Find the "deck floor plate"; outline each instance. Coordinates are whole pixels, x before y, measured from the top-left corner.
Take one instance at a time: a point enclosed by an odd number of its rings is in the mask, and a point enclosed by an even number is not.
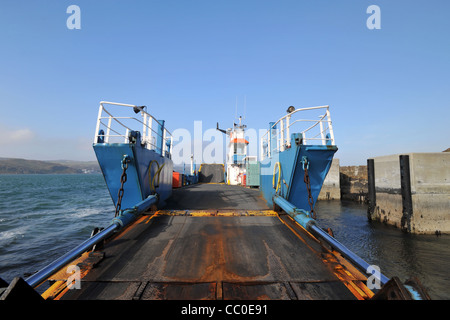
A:
[[[155,215],[143,217],[112,239],[101,249],[104,253],[104,259],[81,279],[81,289],[67,291],[61,299],[121,299],[125,300],[146,299],[235,299],[351,299],[355,298],[335,274],[335,267],[326,261],[321,244],[307,235],[304,230],[293,232],[293,226],[286,222],[287,216],[278,216],[268,207],[258,190],[220,184],[198,184],[174,190],[173,195]]]
[[[238,210],[263,210],[270,209],[258,189],[244,188],[240,186],[221,184],[196,184],[178,189],[174,189],[171,197],[166,202],[164,209],[181,210],[235,209]]]
[[[160,215],[137,224],[118,239],[112,241],[103,248],[105,259],[82,279],[81,289],[68,292],[64,298],[69,299],[136,299],[136,293],[141,286],[138,298],[167,299],[255,299],[259,298],[282,299],[292,299],[313,296],[350,298],[349,291],[339,280],[316,252],[294,234],[276,216],[209,216],[205,217]]]

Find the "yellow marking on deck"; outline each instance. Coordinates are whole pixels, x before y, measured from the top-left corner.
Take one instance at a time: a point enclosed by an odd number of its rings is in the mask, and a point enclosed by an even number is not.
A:
[[[61,269],[46,279],[55,282],[40,295],[45,300],[49,299],[52,300],[59,300],[69,289],[67,281],[72,274],[67,272],[67,268],[72,265],[75,265],[79,267],[79,280],[83,279],[90,271],[93,267],[94,263],[89,261],[91,250],[85,252],[79,257],[63,266]],[[103,256],[99,259],[102,260]],[[40,284],[41,286],[44,282]]]
[[[149,216],[147,216],[147,221],[146,219],[145,224],[147,224],[155,217],[159,215],[159,211],[156,211],[155,213]]]
[[[215,210],[161,210],[157,211],[156,215],[181,215],[197,217],[216,216],[224,216],[228,217],[233,216],[277,216],[276,212],[272,210],[236,210],[232,209],[226,210],[228,209],[219,210],[213,209]]]
[[[229,185],[224,182],[199,182],[196,184],[205,184],[220,185]]]

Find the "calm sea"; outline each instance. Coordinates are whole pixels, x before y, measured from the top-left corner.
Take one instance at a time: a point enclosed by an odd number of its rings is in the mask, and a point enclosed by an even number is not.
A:
[[[9,282],[17,275],[26,278],[29,274],[41,269],[88,238],[95,227],[107,227],[114,216],[114,208],[101,174],[85,175],[0,175],[0,277]],[[335,201],[321,201],[316,206],[318,221],[321,227],[331,227],[338,240],[369,263],[379,266],[382,273],[388,277],[397,276],[403,281],[412,276],[418,277],[426,288],[433,299],[450,299],[450,235],[416,235],[406,234],[393,227],[369,221],[366,216],[367,208],[365,204]]]
[[[403,282],[413,276],[417,277],[428,292],[432,299],[450,299],[450,235],[416,235],[403,233],[400,229],[377,222],[372,222],[367,219],[367,205],[353,202],[329,201],[319,201],[316,207],[318,224],[322,227],[331,228],[336,239],[367,262],[380,268],[381,273],[388,277],[397,276]]]

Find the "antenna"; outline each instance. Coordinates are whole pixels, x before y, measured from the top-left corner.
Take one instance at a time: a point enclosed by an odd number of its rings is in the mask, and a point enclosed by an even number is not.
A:
[[[246,95],[244,95],[244,114],[243,118],[245,121],[246,111]]]
[[[216,130],[217,130],[226,134],[226,131],[222,129],[219,129],[219,125],[217,121],[217,125]]]
[[[238,98],[236,95],[235,109],[235,119],[237,119],[237,110]]]

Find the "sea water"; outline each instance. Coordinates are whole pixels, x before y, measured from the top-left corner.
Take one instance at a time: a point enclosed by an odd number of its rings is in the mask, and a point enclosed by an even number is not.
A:
[[[52,175],[37,175],[0,175],[0,277],[9,283],[15,277],[19,276],[25,278],[34,272],[38,271],[90,237],[92,230],[96,227],[107,227],[114,217],[114,208],[102,175],[98,174]]]
[[[334,236],[337,240],[371,265],[377,266],[382,274],[389,278],[396,276],[403,282],[412,277],[417,277],[425,288],[432,299],[450,299],[450,235],[417,235],[403,232],[398,228],[375,221],[370,221],[367,217],[367,205],[361,203],[338,201],[319,201],[315,207],[319,226],[332,229]]]
[[[88,238],[95,227],[107,227],[114,217],[114,206],[101,174],[81,174],[79,175],[0,175],[0,277],[9,283],[16,277],[25,278],[49,264]],[[316,206],[317,218],[319,226],[332,229],[336,239],[371,265],[376,265],[386,277],[398,276],[403,282],[412,276],[418,277],[433,299],[450,299],[450,235],[417,235],[407,234],[393,227],[377,222],[370,222],[367,218],[367,205],[358,203],[335,201],[319,201]]]

